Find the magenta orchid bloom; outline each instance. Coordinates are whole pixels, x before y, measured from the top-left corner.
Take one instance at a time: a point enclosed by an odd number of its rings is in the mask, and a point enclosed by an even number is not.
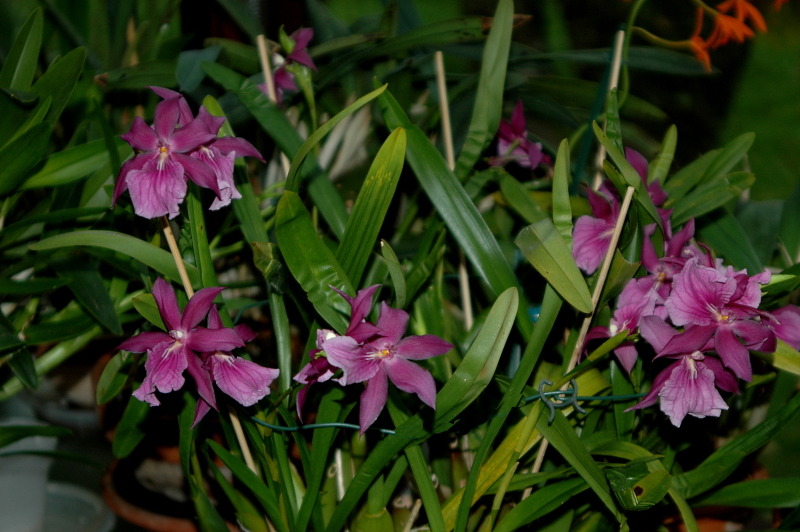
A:
[[[627,147],[625,147],[625,155],[626,159],[638,173],[647,189],[649,195],[655,206],[663,204],[667,198],[667,194],[663,189],[659,181],[655,179],[652,183],[648,184],[648,175],[649,165],[645,157],[637,151]]]
[[[196,119],[188,120],[188,106],[182,96],[173,96],[161,89],[162,94],[169,94],[168,98],[158,104],[155,111],[154,127],[147,126],[140,117],[136,117],[130,131],[121,137],[139,153],[123,164],[114,190],[113,205],[125,190],[130,191],[135,213],[147,219],[166,215],[173,219],[179,212],[179,205],[184,199],[187,189],[187,177],[203,188],[211,188],[219,198],[220,192],[214,170],[206,163],[187,155],[216,137],[203,122]]]
[[[609,188],[607,184],[603,183],[598,192],[588,190],[588,198],[593,216],[585,215],[580,217],[576,220],[573,232],[573,256],[579,268],[589,275],[595,272],[602,262],[608,250],[613,232],[620,212],[620,205],[615,193]]]
[[[309,351],[310,362],[299,371],[292,379],[304,385],[298,392],[296,400],[296,407],[299,419],[303,420],[302,412],[307,395],[310,388],[313,384],[320,382],[326,382],[333,376],[337,369],[329,363],[322,348],[323,343],[327,340],[338,336],[333,331],[329,330],[318,329],[316,344],[317,348]]]
[[[683,270],[675,276],[671,295],[664,304],[674,325],[686,327],[685,334],[702,338],[704,343],[714,338],[714,347],[725,366],[729,368],[740,378],[750,381],[753,375],[749,357],[749,350],[774,351],[776,344],[775,333],[771,328],[757,319],[774,319],[771,315],[757,309],[761,299],[760,285],[768,283],[770,279],[769,270],[751,277],[744,271],[735,273],[730,267],[726,270],[701,266],[696,258],[687,262]]]
[[[391,308],[383,301],[377,325],[378,335],[363,345],[350,336],[336,336],[321,343],[330,364],[343,370],[343,374],[337,381],[343,385],[367,381],[366,388],[361,396],[359,420],[362,434],[373,424],[384,407],[388,396],[388,379],[404,392],[416,394],[423,403],[435,409],[436,391],[435,382],[429,372],[411,361],[420,360],[444,354],[452,348],[451,344],[433,335],[414,336],[402,338],[406,329],[409,316],[404,310]]]
[[[270,385],[279,376],[279,370],[265,367],[240,357],[235,356],[228,350],[216,350],[202,353],[203,367],[220,389],[243,406],[251,406],[270,394]],[[224,329],[217,307],[212,305],[208,315],[208,329],[215,331],[232,329]],[[253,340],[256,335],[248,326],[242,324],[232,328],[243,343]],[[203,399],[198,401],[193,426],[197,424],[212,407],[217,408]]]
[[[291,50],[286,57],[281,63],[273,72],[273,81],[275,86],[277,103],[281,105],[284,92],[289,91],[297,91],[298,89],[294,79],[294,75],[286,68],[295,64],[299,64],[316,71],[317,69],[307,50],[307,47],[314,34],[313,29],[309,28],[300,28],[288,36],[294,44]],[[261,83],[259,87],[263,93],[268,94],[266,83]]]
[[[192,295],[183,313],[179,309],[174,289],[160,277],[154,284],[152,292],[164,323],[169,332],[143,332],[123,342],[117,348],[135,353],[148,352],[145,367],[147,374],[141,385],[133,394],[136,398],[153,406],[161,404],[154,392],[168,393],[181,388],[185,381],[182,373],[187,369],[197,383],[199,395],[212,407],[217,408],[209,376],[196,352],[230,351],[245,344],[233,329],[212,330],[197,326],[208,314],[215,298],[224,288],[205,288]]]
[[[771,323],[770,327],[775,331],[775,335],[795,349],[800,349],[800,307],[793,305],[788,305],[772,312],[772,314],[777,321],[776,323]]]
[[[522,167],[534,169],[543,162],[549,163],[550,158],[542,152],[542,144],[533,142],[528,139],[527,127],[522,100],[518,100],[509,123],[504,117],[500,123],[497,134],[498,140],[497,150],[498,155],[490,159],[490,165],[497,166],[513,161]]]

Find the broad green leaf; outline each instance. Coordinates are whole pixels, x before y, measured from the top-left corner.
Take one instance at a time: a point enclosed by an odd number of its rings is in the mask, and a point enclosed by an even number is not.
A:
[[[788,294],[800,286],[800,275],[782,274],[772,274],[770,281],[767,285],[762,285],[761,289],[764,296],[777,297],[781,297]]]
[[[178,59],[175,73],[181,92],[190,92],[195,90],[199,86],[206,74],[201,65],[201,61],[216,61],[222,49],[222,46],[212,46],[197,50],[189,50],[181,52]]]
[[[237,520],[240,521],[245,529],[251,532],[269,532],[269,528],[261,513],[250,501],[231,485],[219,469],[213,462],[209,462],[208,466],[215,480],[233,506],[235,511]]]
[[[723,176],[723,177],[699,186],[690,193],[683,197],[679,203],[675,205],[671,221],[674,226],[679,226],[686,222],[693,217],[698,217],[713,210],[738,196],[755,182],[755,176],[748,172],[735,172]]]
[[[536,490],[529,496],[516,505],[498,524],[494,529],[494,532],[512,532],[537,519],[555,510],[572,498],[590,487],[582,478],[575,478],[551,484]]]
[[[36,82],[31,88],[31,92],[37,94],[41,100],[52,98],[51,104],[47,112],[46,119],[51,125],[55,124],[73,93],[83,69],[87,53],[85,47],[72,50],[50,67]]]
[[[34,390],[38,388],[39,380],[31,353],[27,348],[21,348],[13,353],[8,360],[8,364],[16,377],[29,389]]]
[[[640,266],[640,262],[630,263],[626,261],[618,249],[616,249],[611,263],[607,278],[602,290],[598,305],[598,308],[602,308],[605,304],[620,293],[637,272]]]
[[[68,278],[36,278],[23,281],[15,281],[11,279],[0,279],[0,294],[7,295],[27,295],[40,293],[50,291],[65,285],[71,280]]]
[[[2,148],[0,152],[0,197],[6,196],[17,191],[20,186],[28,176],[29,172],[40,162],[48,147],[51,130],[50,123],[44,122],[32,127]]]
[[[548,213],[543,210],[536,201],[534,201],[529,191],[515,178],[507,173],[500,177],[500,189],[509,206],[517,212],[524,220],[530,224],[538,222],[548,217]]]
[[[243,461],[215,442],[209,439],[207,444],[229,469],[233,472],[234,476],[246,486],[255,496],[279,532],[288,532],[288,527],[282,516],[280,507],[275,495],[260,478],[247,467]]]
[[[353,296],[355,292],[347,276],[331,251],[319,238],[308,213],[299,196],[286,189],[278,204],[275,229],[279,247],[287,265],[294,276],[306,292],[309,299],[323,318],[339,333],[343,335],[349,324],[345,316],[349,311],[349,306],[343,298],[329,287],[333,286]]]
[[[657,181],[663,183],[669,172],[673,160],[677,142],[677,128],[673,124],[667,131],[662,142],[662,146],[661,150],[658,154],[650,163],[648,170],[648,184]]]
[[[97,385],[96,398],[98,404],[104,404],[116,396],[122,389],[128,377],[127,372],[122,370],[132,361],[132,356],[129,352],[123,351],[118,351],[107,363],[101,375]]]
[[[140,426],[149,413],[150,407],[148,403],[141,401],[131,395],[122,417],[115,431],[112,447],[112,451],[115,457],[119,459],[126,457],[133,451],[145,435],[144,429]]]
[[[693,503],[692,506],[729,506],[751,508],[792,508],[800,505],[800,478],[771,478],[751,480],[728,485]]]
[[[503,103],[504,86],[513,24],[514,6],[512,0],[500,0],[492,22],[492,26],[485,44],[474,107],[467,137],[456,163],[455,174],[462,182],[472,169],[483,151],[494,136],[499,126]]]
[[[358,286],[364,270],[375,243],[392,200],[402,171],[406,149],[406,135],[404,129],[399,127],[392,132],[376,155],[354,205],[337,252],[336,257],[349,279]]]
[[[583,479],[601,500],[609,511],[614,515],[619,522],[624,522],[625,518],[617,508],[605,475],[589,453],[584,444],[575,433],[574,429],[561,412],[557,410],[553,424],[548,424],[547,415],[540,415],[536,427],[549,442],[580,475]]]
[[[758,357],[766,361],[776,368],[796,375],[800,375],[800,353],[795,349],[782,340],[778,339],[776,351],[772,353],[752,352]]]
[[[180,277],[172,255],[168,252],[149,243],[122,233],[107,231],[98,231],[90,230],[63,234],[48,238],[30,245],[30,249],[37,251],[77,246],[95,246],[117,251],[136,259],[160,273],[179,283]],[[191,283],[196,287],[200,286],[199,274],[196,268],[189,264],[185,264]]]
[[[592,311],[592,299],[583,276],[577,266],[570,250],[551,220],[547,218],[529,226],[521,231],[515,240],[515,244],[519,247],[525,257],[559,294],[569,303],[581,312],[588,313]]]
[[[82,311],[79,315],[62,319],[45,321],[26,327],[24,331],[25,342],[29,345],[33,345],[58,341],[72,338],[89,330],[96,325],[96,321]]]
[[[745,268],[752,276],[762,271],[763,266],[744,230],[736,217],[726,212],[710,215],[702,220],[698,234],[699,239],[712,247],[717,254],[725,258],[727,263],[732,265],[738,269]]]
[[[377,97],[386,90],[387,84],[375,90],[360,98],[333,117],[311,134],[298,150],[292,161],[291,166],[287,175],[286,185],[286,189],[294,192],[298,191],[299,185],[298,172],[306,157],[317,144],[340,122]]]
[[[69,436],[73,433],[68,429],[63,427],[49,426],[23,425],[5,425],[0,427],[0,449],[24,438],[37,436],[48,437],[64,437]]]
[[[553,171],[553,193],[552,197],[553,217],[553,222],[563,238],[569,249],[572,249],[573,214],[569,194],[569,184],[571,183],[570,170],[569,143],[567,139],[563,139],[559,147]]]
[[[406,300],[406,281],[400,264],[394,252],[388,242],[381,240],[381,250],[382,256],[387,265],[391,278],[395,293],[395,306],[402,309],[405,308]]]
[[[100,81],[112,89],[144,89],[150,86],[158,86],[168,88],[177,88],[177,80],[175,75],[176,61],[149,61],[130,66],[114,69],[100,76]]]
[[[676,203],[695,186],[699,183],[707,170],[721,152],[721,148],[707,152],[695,160],[667,179],[663,187],[668,194],[668,198],[666,204]]]
[[[624,149],[617,97],[617,89],[614,88],[609,91],[606,103],[605,128],[605,132],[608,138],[620,153],[625,153]]]
[[[751,146],[755,138],[755,133],[745,133],[731,140],[714,159],[704,173],[701,184],[709,181],[713,181],[731,172],[736,165],[742,160]]]
[[[5,226],[0,231],[0,235],[28,226],[39,223],[52,224],[59,224],[66,221],[70,221],[85,217],[95,216],[107,212],[108,209],[104,207],[93,207],[88,208],[64,209],[45,213],[25,216],[21,220]],[[56,280],[51,281],[56,283]]]
[[[292,160],[304,144],[297,131],[287,119],[285,113],[260,90],[256,84],[233,71],[215,63],[203,62],[203,67],[211,78],[236,95],[265,131],[271,136],[279,147]],[[316,163],[312,154],[308,154],[300,173],[301,181],[314,175],[308,188],[309,195],[334,233],[339,239],[343,235],[347,219],[347,212],[341,199],[338,195],[334,186]]]
[[[488,284],[492,293],[499,294],[512,286],[520,289],[518,281],[490,230],[441,154],[419,128],[410,122],[408,118],[392,95],[387,90],[378,98],[389,128],[403,127],[406,131],[408,144],[407,159],[420,184],[468,258],[480,277]],[[527,310],[527,303],[521,295],[521,302],[518,312],[517,323],[523,334],[529,336],[532,326]]]
[[[470,404],[480,395],[492,379],[507,339],[513,325],[519,301],[516,289],[510,288],[498,297],[473,343],[459,366],[437,395],[436,414],[434,424],[434,432],[439,432],[447,426]]]
[[[624,153],[616,148],[610,140],[595,122],[593,126],[596,137],[605,148],[608,155],[611,159],[623,178],[626,186],[632,186],[636,191],[634,197],[637,203],[659,227],[663,229],[661,219],[638,173],[626,159]],[[624,195],[624,189],[620,189],[620,194]],[[675,222],[673,216],[673,224],[680,225]]]
[[[149,322],[162,330],[167,331],[154,297],[152,294],[147,293],[136,296],[132,299],[133,305],[137,312]]]
[[[96,171],[109,161],[109,154],[104,139],[100,139],[59,151],[48,157],[41,169],[23,183],[21,189],[25,190],[39,188],[49,188],[72,182],[87,176]],[[115,144],[119,152],[120,158],[124,160],[132,151],[129,145],[119,138],[115,136]]]
[[[54,268],[60,277],[69,280],[68,286],[77,300],[85,310],[105,328],[117,335],[122,335],[122,329],[113,303],[98,268],[98,264],[96,260],[87,259],[84,254],[71,254],[58,260],[51,260],[49,265]]]
[[[37,8],[29,16],[17,35],[0,71],[0,86],[12,93],[20,91],[26,92],[30,90],[38,63],[38,59],[42,38],[43,18],[41,9]]]
[[[48,96],[44,99],[39,101],[36,107],[29,115],[25,121],[17,130],[11,138],[10,141],[14,140],[34,126],[43,122],[52,103],[52,98]]]
[[[260,65],[258,52],[255,46],[230,39],[212,37],[204,39],[204,46],[218,46],[222,49],[218,62],[237,71],[250,74],[254,74],[260,70]]]

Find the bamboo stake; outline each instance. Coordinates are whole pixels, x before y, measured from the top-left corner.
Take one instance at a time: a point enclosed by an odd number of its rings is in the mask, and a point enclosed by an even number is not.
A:
[[[257,35],[257,45],[261,67],[264,75],[268,96],[272,102],[277,104],[277,94],[275,88],[274,82],[266,39],[264,35]],[[285,176],[289,174],[290,162],[286,154],[281,151],[280,154]]]
[[[614,55],[612,60],[611,73],[611,77],[609,85],[609,92],[618,87],[619,77],[621,68],[623,43],[625,35],[624,30],[618,30],[615,35],[614,48]],[[598,150],[594,167],[596,171],[592,188],[597,190],[602,182],[602,162],[605,158],[606,152],[604,146],[601,145]],[[604,118],[603,130],[606,131],[606,122]]]

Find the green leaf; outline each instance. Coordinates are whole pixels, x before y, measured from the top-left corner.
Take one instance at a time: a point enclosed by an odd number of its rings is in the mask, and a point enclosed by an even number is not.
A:
[[[98,264],[96,260],[87,259],[84,254],[70,254],[58,260],[50,261],[50,265],[55,269],[59,276],[69,280],[68,286],[77,300],[85,310],[105,328],[117,335],[122,335],[122,328],[112,301],[98,268]]]
[[[688,532],[700,532],[700,529],[692,512],[690,507],[689,507],[680,491],[673,487],[668,492],[675,502],[680,512],[686,528]]]
[[[40,223],[51,224],[59,224],[63,222],[75,220],[81,218],[94,216],[109,211],[104,207],[93,207],[87,208],[64,209],[36,215],[27,215],[15,223],[4,226],[0,232],[1,234],[21,228]],[[40,278],[41,281],[59,282],[62,280],[52,279],[44,279]]]
[[[572,237],[573,225],[572,220],[573,214],[569,194],[569,184],[571,183],[570,170],[569,143],[567,139],[563,139],[559,147],[553,171],[553,193],[552,197],[553,213],[553,222],[563,238],[569,249],[572,249]]]
[[[253,42],[257,36],[264,33],[258,17],[253,12],[248,6],[249,5],[235,0],[216,0],[228,13],[233,19],[248,35]]]
[[[490,230],[456,177],[450,169],[441,154],[419,128],[411,123],[395,99],[386,91],[378,98],[389,128],[403,127],[406,131],[408,141],[407,160],[422,187],[475,269],[480,277],[487,283],[494,294],[499,294],[511,287],[520,288],[518,281]],[[518,327],[528,337],[533,327],[527,313],[527,303],[522,296],[517,318]]]
[[[222,49],[222,46],[212,46],[198,50],[186,50],[179,54],[175,73],[179,87],[182,92],[190,92],[195,90],[203,80],[206,74],[201,65],[201,61],[216,61]]]
[[[494,529],[494,532],[512,532],[535,520],[540,518],[557,509],[573,497],[587,489],[589,485],[581,478],[575,478],[547,485],[534,491],[531,495],[520,502],[502,519]]]
[[[503,103],[504,85],[506,75],[513,23],[514,6],[512,0],[500,0],[493,20],[491,29],[485,45],[475,101],[467,137],[456,163],[455,174],[462,181],[473,168],[484,149],[493,138],[499,126]]]
[[[436,412],[434,424],[434,432],[445,430],[460,413],[480,395],[492,379],[507,339],[513,325],[519,301],[516,289],[510,288],[498,297],[473,343],[459,366],[437,395]]]
[[[650,162],[648,173],[648,184],[657,181],[663,183],[667,176],[673,160],[677,142],[677,128],[673,124],[667,131],[662,142],[662,149],[654,159]]]
[[[627,401],[614,401],[613,406],[617,437],[620,442],[630,442],[632,438],[635,422],[635,412],[625,412],[627,408],[637,403],[634,399]],[[614,395],[630,395],[636,393],[630,381],[616,361],[610,361],[610,374],[612,386],[612,391]]]
[[[608,138],[620,153],[624,153],[624,149],[617,97],[617,89],[614,88],[609,91],[606,104],[607,107],[605,119],[606,119],[605,132]]]
[[[162,330],[166,331],[166,328],[153,295],[148,293],[139,295],[132,298],[133,305],[137,312],[149,322]]]
[[[737,451],[726,454],[715,460],[701,465],[691,471],[685,472],[679,475],[674,475],[672,481],[672,485],[679,490],[685,497],[690,498],[705,492],[722,482],[736,470],[743,459],[747,457],[743,451]]]
[[[588,313],[592,311],[592,299],[585,281],[575,262],[571,252],[563,238],[550,219],[546,218],[523,229],[514,241],[525,257],[559,294],[569,303],[581,312]]]
[[[205,493],[202,488],[196,486],[193,478],[189,476],[189,481],[192,485],[192,498],[200,526],[201,532],[229,532],[229,528]]]
[[[17,191],[19,187],[28,176],[29,172],[40,162],[48,147],[51,130],[50,123],[44,122],[34,126],[8,144],[0,150],[0,197],[6,196]]]
[[[132,361],[132,355],[126,351],[119,351],[110,359],[103,370],[97,385],[96,398],[98,404],[104,404],[116,396],[123,388],[128,376],[123,370]]]
[[[777,369],[784,370],[796,375],[800,375],[800,353],[795,349],[782,340],[777,339],[777,347],[775,351],[771,353],[757,352],[753,350],[753,354],[766,361]]]
[[[709,181],[695,189],[674,206],[672,221],[673,226],[680,226],[691,218],[696,217],[709,212],[737,197],[755,182],[755,176],[748,172],[733,172],[713,181]]]
[[[89,230],[62,234],[42,240],[29,246],[30,249],[37,251],[76,246],[95,246],[117,251],[136,259],[160,273],[179,283],[180,277],[172,255],[168,252],[149,243],[125,234],[109,231],[99,231]],[[186,263],[186,267],[191,283],[196,287],[200,286],[199,274],[196,268]]]
[[[43,19],[41,8],[37,8],[31,13],[23,26],[19,31],[0,71],[0,87],[4,88],[13,93],[19,91],[29,91],[31,87],[37,66],[42,37]]]
[[[373,161],[355,203],[340,244],[336,253],[336,257],[349,279],[358,286],[371,252],[374,246],[397,186],[402,171],[406,149],[406,134],[402,128],[396,128],[386,140]]]
[[[375,90],[360,98],[333,117],[311,134],[299,149],[294,157],[286,179],[286,189],[297,193],[299,187],[298,172],[306,157],[311,151],[333,128],[337,124],[377,97],[386,90],[387,84]]]
[[[723,212],[706,217],[701,221],[698,237],[710,246],[719,255],[725,258],[727,262],[738,269],[744,268],[753,275],[763,271],[763,266],[753,246],[736,217],[726,212]]]
[[[666,204],[676,203],[694,187],[700,181],[707,170],[721,152],[721,148],[707,152],[683,168],[667,180],[663,187],[668,194],[668,198]]]
[[[150,405],[137,399],[131,395],[122,417],[116,429],[112,446],[112,451],[115,457],[119,459],[126,457],[133,451],[145,435],[144,429],[140,426],[149,413]]]
[[[144,89],[150,86],[156,86],[168,88],[177,88],[177,80],[175,75],[176,61],[149,61],[130,66],[114,69],[102,75],[100,79],[111,89]]]
[[[549,217],[547,212],[545,212],[533,198],[528,190],[515,178],[508,174],[503,174],[500,179],[500,189],[509,206],[517,212],[524,220],[530,224],[538,222]]]
[[[382,256],[387,265],[393,285],[395,293],[395,304],[396,308],[405,308],[406,302],[406,281],[400,264],[394,252],[388,242],[381,240],[381,250]]]
[[[27,348],[23,348],[14,352],[8,362],[9,366],[17,378],[29,389],[34,390],[38,388],[39,380],[31,353]]]
[[[306,292],[309,299],[323,318],[339,333],[343,335],[349,323],[345,317],[349,311],[349,306],[343,298],[329,287],[332,286],[353,296],[355,292],[347,276],[331,251],[320,239],[316,232],[309,215],[299,196],[286,189],[278,204],[275,229],[279,247],[289,269]]]
[[[104,139],[100,139],[59,151],[48,157],[41,169],[24,182],[20,189],[24,190],[53,187],[73,182],[89,175],[109,162],[109,153]],[[132,152],[130,146],[117,136],[114,140],[121,159],[126,159]]]
[[[37,94],[41,100],[52,98],[51,104],[47,112],[46,119],[51,125],[55,124],[71,97],[81,75],[87,54],[86,49],[81,47],[72,50],[50,67],[36,82],[31,88],[31,92]]]
[[[241,523],[245,529],[251,532],[269,532],[268,525],[258,510],[250,501],[231,485],[219,469],[213,462],[209,462],[208,466],[215,480],[235,509],[236,517]]]
[[[698,501],[693,503],[693,506],[730,506],[750,508],[792,508],[800,505],[800,478],[772,478],[766,479],[749,480],[725,486]]]
[[[743,159],[752,145],[755,138],[755,133],[745,133],[731,140],[714,159],[704,173],[700,183],[714,181],[727,174]]]
[[[288,527],[281,514],[281,510],[275,495],[259,477],[246,466],[244,462],[227,450],[212,440],[208,439],[207,444],[230,470],[233,472],[234,476],[246,486],[255,496],[279,532],[288,532]]]
[[[597,308],[602,308],[611,299],[619,294],[636,273],[640,266],[640,262],[631,263],[626,261],[618,249],[616,249],[609,270],[607,278],[602,290]]]
[[[800,183],[786,199],[781,214],[778,238],[784,247],[788,256],[790,263],[794,264],[800,262],[800,231],[797,231],[797,227],[800,227]]]
[[[606,507],[616,518],[621,524],[625,519],[617,508],[605,475],[589,453],[584,444],[575,433],[574,429],[561,412],[557,410],[553,424],[548,424],[547,415],[540,415],[536,427],[549,442],[580,475],[602,501]]]
[[[40,293],[54,290],[67,284],[70,280],[69,278],[37,278],[24,281],[15,281],[11,279],[0,279],[0,294],[5,295],[27,295]]]
[[[5,425],[0,427],[0,449],[24,438],[36,436],[49,437],[64,437],[69,436],[73,433],[64,427],[48,426],[24,425]]]

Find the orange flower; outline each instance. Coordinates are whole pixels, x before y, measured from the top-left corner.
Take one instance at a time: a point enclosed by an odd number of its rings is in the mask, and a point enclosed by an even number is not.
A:
[[[718,48],[728,43],[731,39],[737,42],[741,43],[754,36],[754,32],[743,22],[733,17],[721,13],[717,13],[714,20],[715,26],[711,34],[706,42],[708,47],[712,49]]]
[[[727,13],[732,10],[736,19],[743,23],[750,19],[754,28],[763,32],[767,31],[767,27],[764,19],[760,11],[747,0],[728,0],[716,6],[721,13]]]
[[[696,26],[692,36],[687,42],[689,49],[704,66],[705,70],[709,72],[711,71],[711,63],[708,51],[708,44],[699,36],[703,26],[703,11],[701,7],[697,9]]]
[[[775,0],[774,7],[776,11],[780,11],[782,4],[786,3],[789,0]]]

